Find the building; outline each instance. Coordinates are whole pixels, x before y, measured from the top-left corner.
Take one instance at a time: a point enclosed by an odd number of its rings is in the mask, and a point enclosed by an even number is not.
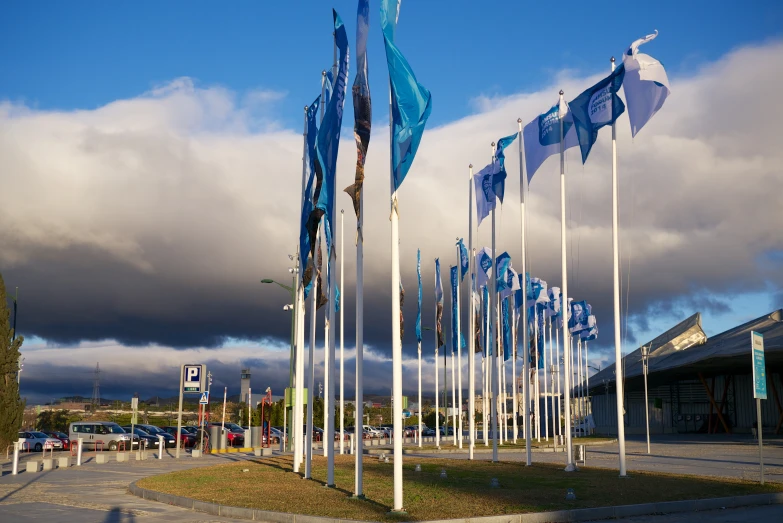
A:
[[[651,433],[750,433],[756,422],[756,404],[753,396],[751,338],[752,331],[763,334],[764,342],[768,399],[761,401],[764,432],[779,433],[783,424],[783,407],[781,403],[783,392],[783,308],[709,338],[702,331],[700,313],[695,314],[645,345],[649,346],[648,371],[648,401]],[[624,423],[627,434],[643,434],[646,430],[642,352],[640,347],[623,359],[625,408]],[[597,433],[617,434],[617,416],[615,386],[615,364],[589,378],[589,392]]]
[[[247,403],[248,396],[248,392],[251,386],[250,383],[251,376],[250,369],[242,369],[241,373],[240,386],[240,402],[243,404]]]

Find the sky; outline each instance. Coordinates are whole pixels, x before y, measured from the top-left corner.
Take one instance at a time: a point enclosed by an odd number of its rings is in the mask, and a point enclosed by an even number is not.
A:
[[[216,385],[238,389],[240,367],[250,366],[258,390],[286,386],[290,328],[286,291],[258,281],[269,277],[290,285],[288,256],[296,246],[301,167],[302,107],[319,95],[321,71],[332,63],[331,6],[342,14],[352,51],[349,83],[355,74],[355,2],[135,2],[131,4],[10,1],[0,6],[0,195],[0,271],[10,292],[19,287],[19,332],[25,336],[22,394],[33,402],[92,391],[92,369],[101,361],[104,397],[174,395],[180,363],[204,362],[213,370]],[[561,88],[569,100],[609,72],[609,57],[619,57],[632,41],[658,29],[659,37],[641,49],[665,64],[673,94],[648,126],[631,140],[626,114],[617,122],[625,351],[630,351],[691,314],[700,312],[708,336],[783,306],[783,243],[779,230],[783,193],[778,123],[783,114],[778,92],[783,81],[783,8],[779,2],[658,2],[635,10],[620,2],[561,2],[559,12],[544,3],[501,2],[486,10],[477,2],[406,2],[402,4],[396,40],[420,80],[433,94],[433,110],[417,158],[400,194],[402,279],[406,287],[405,392],[415,392],[415,254],[421,248],[424,279],[424,326],[432,324],[433,259],[454,264],[454,237],[467,237],[467,165],[482,166],[489,160],[489,143],[515,131],[517,117],[527,123],[554,103]],[[386,393],[390,376],[390,260],[388,214],[388,82],[376,0],[371,2],[368,56],[374,108],[366,181],[365,290],[366,392]],[[601,333],[590,354],[598,366],[612,361],[610,139],[604,130],[584,167],[572,150],[568,155],[569,294],[592,303]],[[549,160],[530,183],[530,272],[559,287],[559,182],[557,161]],[[347,390],[353,392],[355,249],[349,199],[341,194],[336,204],[346,208],[344,301]],[[507,193],[513,195],[499,213],[498,247],[519,259],[518,180],[511,174]],[[354,179],[353,108],[347,99],[338,166],[338,189]],[[433,351],[425,339],[425,384],[434,382]],[[481,226],[475,245],[489,243],[488,226]],[[518,159],[509,155],[509,173],[517,173]]]

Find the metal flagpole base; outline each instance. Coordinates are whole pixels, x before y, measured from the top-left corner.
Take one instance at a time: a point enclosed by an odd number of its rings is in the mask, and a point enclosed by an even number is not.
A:
[[[354,495],[348,496],[348,498],[346,499],[352,500],[361,501],[366,499],[365,495],[361,494],[359,495]]]
[[[399,510],[392,510],[386,513],[387,516],[403,516],[407,515],[407,511],[401,509]]]
[[[569,472],[574,472],[579,470],[577,466],[575,464],[571,463],[565,467],[564,471]]]

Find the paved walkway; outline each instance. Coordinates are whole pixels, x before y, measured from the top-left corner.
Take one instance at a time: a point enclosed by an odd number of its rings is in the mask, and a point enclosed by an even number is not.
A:
[[[10,467],[5,467],[0,483],[0,523],[57,522],[102,523],[134,523],[247,522],[242,520],[207,515],[153,501],[144,500],[129,494],[126,489],[130,483],[142,478],[167,472],[245,459],[246,455],[233,454],[194,459],[189,454],[177,461],[167,453],[162,460],[152,459],[119,463],[115,461],[105,464],[94,463],[93,454],[88,455],[86,463],[82,467],[34,473],[21,472],[15,476],[10,475]]]

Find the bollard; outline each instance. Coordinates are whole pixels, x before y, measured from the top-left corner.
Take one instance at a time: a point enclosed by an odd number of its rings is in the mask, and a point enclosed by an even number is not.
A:
[[[158,440],[159,438],[158,444],[159,450],[158,455],[158,459],[162,459],[163,455],[164,443],[164,439],[162,435],[158,435]]]
[[[66,456],[67,457],[60,457],[56,460],[58,460],[58,468],[64,468],[66,469],[70,467],[70,457]]]
[[[82,461],[82,460],[83,438],[78,438],[77,441],[77,461],[76,465],[81,467]]]
[[[17,475],[18,471],[19,448],[19,443],[18,441],[13,443],[13,456],[12,475]]]

